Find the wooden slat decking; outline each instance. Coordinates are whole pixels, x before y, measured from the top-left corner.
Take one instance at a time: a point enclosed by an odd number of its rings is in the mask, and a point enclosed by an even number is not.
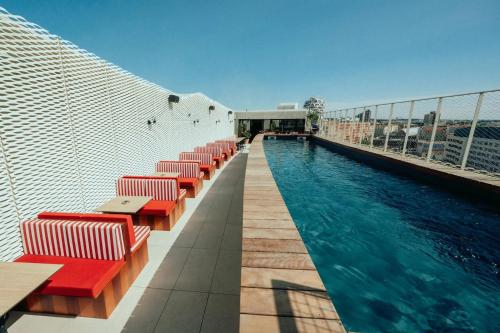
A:
[[[259,135],[253,140],[248,157],[244,187],[241,286],[240,311],[240,333],[265,332],[267,333],[288,332],[300,333],[305,332],[346,332],[297,230],[278,189],[267,163],[262,143],[263,135]]]

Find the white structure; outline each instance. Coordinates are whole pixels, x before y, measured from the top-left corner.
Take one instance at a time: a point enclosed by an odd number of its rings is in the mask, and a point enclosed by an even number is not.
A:
[[[296,103],[281,103],[277,106],[277,110],[289,110],[287,111],[298,110],[298,108],[299,110],[298,103],[294,102]]]
[[[0,8],[0,261],[11,260],[21,253],[19,222],[45,210],[62,211],[90,211],[115,195],[115,181],[122,174],[151,174],[157,161],[161,159],[178,159],[178,152],[191,150],[195,146],[231,135],[233,131],[233,118],[228,108],[199,93],[180,95],[180,103],[169,103],[168,99],[172,92],[138,77],[76,46],[17,16],[12,15]],[[215,106],[214,110],[209,113],[209,106]]]

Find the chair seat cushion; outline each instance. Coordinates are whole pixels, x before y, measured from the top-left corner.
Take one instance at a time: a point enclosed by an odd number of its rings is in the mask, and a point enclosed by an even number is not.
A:
[[[150,215],[163,216],[167,216],[174,210],[176,206],[176,202],[174,201],[158,200],[150,200],[138,213],[141,215]]]
[[[180,189],[180,191],[179,200],[180,200],[184,199],[187,193],[186,189]]]
[[[119,272],[125,262],[124,260],[103,260],[87,259],[53,256],[24,255],[15,261],[18,262],[56,264],[65,265],[47,280],[45,284],[38,288],[35,293],[46,295],[73,296],[74,297],[91,297],[96,298],[106,286]]]
[[[179,181],[181,188],[190,188],[194,187],[198,184],[199,180],[198,178],[181,178],[180,176]]]

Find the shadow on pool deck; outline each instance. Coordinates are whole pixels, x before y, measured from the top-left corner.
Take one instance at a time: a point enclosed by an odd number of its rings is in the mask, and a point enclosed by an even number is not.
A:
[[[238,154],[218,178],[189,220],[158,269],[128,321],[123,331],[147,333],[152,332],[239,332],[242,222],[244,182],[247,154]]]

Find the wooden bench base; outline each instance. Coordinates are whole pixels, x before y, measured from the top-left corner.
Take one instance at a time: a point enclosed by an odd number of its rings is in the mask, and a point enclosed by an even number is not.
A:
[[[215,169],[217,168],[212,168],[208,170],[203,171],[205,172],[204,173],[203,179],[205,180],[209,180],[214,176],[215,172]]]
[[[221,159],[216,160],[216,169],[218,169],[222,168],[222,167],[224,164],[224,159],[221,158]]]
[[[155,230],[170,231],[175,225],[184,212],[185,210],[185,198],[179,199],[177,204],[173,211],[167,216],[143,215],[138,215],[136,214],[132,215],[134,223],[138,225],[149,226],[151,230]]]
[[[38,312],[98,318],[108,318],[127,291],[140,273],[148,261],[148,253],[147,242],[145,242],[134,253],[126,256],[126,263],[109,284],[105,287],[97,298],[87,297],[78,297],[47,295],[32,294],[27,297],[24,305],[26,310],[32,312]]]
[[[199,180],[201,181],[198,181],[197,185],[193,187],[190,187],[186,188],[187,193],[186,194],[187,197],[190,198],[195,198],[202,189],[203,187],[203,180]]]

